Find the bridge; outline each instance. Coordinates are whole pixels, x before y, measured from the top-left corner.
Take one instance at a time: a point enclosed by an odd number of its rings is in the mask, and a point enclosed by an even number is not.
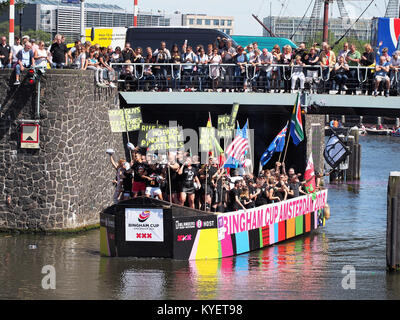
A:
[[[220,106],[225,105],[231,105],[235,102],[240,103],[241,109],[250,111],[272,113],[286,113],[292,110],[296,97],[296,93],[261,93],[203,92],[126,92],[120,91],[120,95],[127,105],[153,105],[166,106],[171,105],[185,107],[189,105],[193,106],[193,110],[206,111],[216,109]],[[400,97],[369,96],[359,95],[353,96],[347,95],[302,93],[302,106],[313,107],[311,112],[319,114],[367,115],[400,117]]]

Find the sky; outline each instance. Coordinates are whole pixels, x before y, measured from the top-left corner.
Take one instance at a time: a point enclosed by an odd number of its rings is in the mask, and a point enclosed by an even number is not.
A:
[[[305,13],[307,8],[312,0],[254,0],[250,1],[236,0],[203,0],[199,1],[177,0],[138,0],[139,11],[151,11],[155,12],[159,10],[166,13],[172,13],[176,11],[183,13],[202,13],[212,15],[233,16],[235,21],[234,34],[239,35],[252,35],[257,36],[262,35],[262,26],[251,16],[254,14],[261,18],[270,15],[270,8],[273,16],[298,16],[302,17]],[[357,18],[368,5],[371,0],[357,1],[344,0],[348,11],[351,17]],[[376,0],[362,17],[384,16],[386,4],[388,0]],[[133,12],[133,6],[134,0],[119,0],[116,4],[123,8]],[[331,17],[336,17],[340,14],[337,8],[337,4],[333,3],[331,13]],[[111,3],[103,0],[86,0],[87,2],[98,3]],[[311,5],[307,15],[311,15],[313,5]]]

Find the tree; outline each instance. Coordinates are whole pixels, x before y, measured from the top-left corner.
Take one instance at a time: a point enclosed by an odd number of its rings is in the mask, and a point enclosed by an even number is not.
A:
[[[0,14],[4,12],[9,10],[10,1],[8,0],[0,0]],[[18,10],[25,7],[26,5],[24,1],[22,0],[16,0],[15,3],[15,9]]]
[[[27,35],[31,38],[33,38],[37,41],[43,40],[45,43],[51,41],[51,34],[47,32],[40,30],[34,30],[28,29],[30,30],[24,30],[23,35]],[[9,23],[10,22],[7,21],[0,23],[0,35],[5,35],[8,41],[9,29]],[[19,26],[15,26],[15,34],[18,35],[19,33]]]

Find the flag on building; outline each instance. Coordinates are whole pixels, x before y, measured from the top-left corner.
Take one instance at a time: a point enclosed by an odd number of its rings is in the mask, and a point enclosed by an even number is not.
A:
[[[301,112],[300,93],[298,93],[296,100],[295,106],[294,106],[291,119],[290,134],[293,140],[293,143],[297,146],[300,142],[304,140],[304,134],[302,122]]]
[[[287,123],[285,126],[278,134],[263,154],[260,160],[261,166],[264,166],[272,157],[275,152],[282,152],[284,148],[285,144],[285,139],[287,131]]]
[[[305,181],[306,181],[304,186],[307,193],[312,193],[316,192],[316,189],[315,172],[313,160],[312,153],[311,153],[307,163],[307,165],[304,176]]]

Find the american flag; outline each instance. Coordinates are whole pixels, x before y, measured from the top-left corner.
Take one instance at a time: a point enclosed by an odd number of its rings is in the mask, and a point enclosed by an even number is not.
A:
[[[243,138],[241,135],[239,135],[235,137],[235,138],[232,142],[228,147],[226,151],[226,154],[231,157],[242,162],[244,161],[245,154],[246,152],[249,148],[248,139]]]

